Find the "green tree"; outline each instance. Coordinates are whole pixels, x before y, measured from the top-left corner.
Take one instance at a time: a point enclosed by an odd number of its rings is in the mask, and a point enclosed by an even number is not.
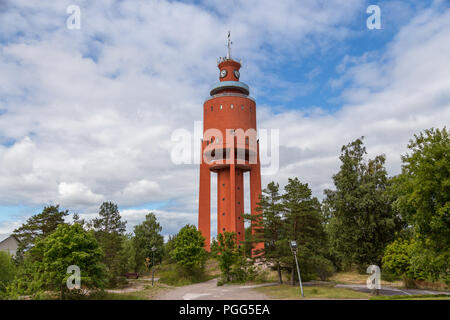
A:
[[[264,249],[262,254],[266,261],[273,265],[277,269],[279,283],[282,283],[282,264],[289,252],[286,248],[286,236],[287,226],[283,220],[283,205],[281,201],[282,197],[279,192],[279,184],[272,181],[262,191],[259,204],[257,211],[261,212],[261,217],[259,225],[263,227],[255,230],[259,231],[257,238],[262,237],[265,244]]]
[[[393,206],[396,211],[404,217],[409,224],[413,226],[415,243],[412,255],[412,268],[415,269],[415,274],[423,274],[430,280],[442,279],[450,282],[450,158],[450,139],[448,130],[444,127],[442,130],[436,129],[430,129],[415,135],[408,145],[410,153],[402,156],[402,172],[395,180],[393,189],[397,196]]]
[[[282,196],[283,220],[283,224],[285,232],[280,238],[278,242],[279,257],[283,260],[287,268],[291,269],[291,282],[292,286],[297,276],[295,261],[289,247],[289,241],[295,240],[297,242],[299,266],[305,279],[314,278],[323,272],[324,265],[329,268],[330,263],[324,256],[325,252],[326,238],[320,204],[316,197],[312,197],[312,193],[307,183],[301,183],[298,178],[290,179],[285,187],[285,192]]]
[[[55,206],[44,207],[42,212],[31,217],[20,227],[14,230],[13,234],[19,241],[18,253],[19,257],[23,255],[23,253],[33,247],[34,243],[39,239],[44,238],[54,232],[59,225],[64,223],[64,217],[68,215],[68,211],[60,211],[59,204]]]
[[[17,277],[10,290],[19,294],[35,294],[43,290],[59,291],[63,300],[68,290],[66,286],[67,279],[72,275],[67,273],[67,268],[72,265],[79,266],[81,273],[81,286],[85,288],[103,288],[106,276],[105,266],[101,263],[102,253],[92,232],[87,232],[78,224],[69,225],[61,223],[53,233],[45,238],[38,240],[35,245],[31,250],[34,257],[43,257],[37,261],[32,261],[26,258],[26,263],[27,269],[21,272],[21,277]]]
[[[138,267],[136,259],[137,254],[136,253],[134,238],[131,234],[127,234],[129,235],[125,235],[122,243],[122,247],[120,252],[118,253],[121,258],[121,274],[129,272],[139,272]]]
[[[364,158],[366,151],[361,138],[354,141],[342,147],[340,158],[341,162],[340,171],[332,177],[336,190],[325,190],[326,198],[323,203],[329,210],[329,222],[327,228],[330,238],[330,243],[334,252],[344,266],[349,266],[354,262],[362,272],[368,264],[380,265],[384,250],[387,244],[393,241],[396,233],[401,227],[401,222],[391,208],[391,198],[386,189],[388,185],[388,177],[384,166],[385,162],[384,154],[366,162]]]
[[[178,265],[188,270],[203,269],[207,258],[207,253],[204,247],[205,239],[195,226],[191,225],[185,225],[179,232],[175,238],[174,243],[174,248],[170,253],[171,257],[175,260]]]
[[[383,272],[386,271],[396,276],[401,277],[411,277],[411,259],[414,243],[414,242],[408,239],[398,239],[387,245],[385,250],[383,258],[382,257]]]
[[[168,261],[169,262],[175,262],[172,258],[170,254],[170,253],[175,247],[175,240],[177,235],[169,235],[167,242],[164,245],[163,255],[163,259]]]
[[[12,282],[16,273],[16,268],[14,264],[13,260],[10,254],[6,252],[2,251],[0,251],[0,299],[1,299],[5,298],[6,290],[7,286]]]
[[[145,259],[148,258],[152,259],[154,257],[156,264],[156,261],[161,261],[163,253],[164,239],[161,234],[162,228],[158,222],[156,216],[151,212],[145,216],[145,220],[140,224],[134,227],[134,243],[136,250],[136,261],[138,265],[138,270],[144,266]],[[152,251],[152,247],[155,247],[157,250],[153,253]],[[150,261],[152,265],[155,262],[152,260]]]
[[[121,273],[121,258],[119,254],[123,245],[126,222],[121,220],[121,216],[119,211],[117,205],[111,202],[104,202],[100,207],[99,214],[99,218],[93,219],[92,224],[95,231],[95,236],[104,254],[103,261],[107,268],[110,278],[109,285],[114,286],[116,282],[116,277]]]
[[[232,281],[232,269],[233,265],[237,262],[240,253],[237,246],[237,238],[235,233],[229,232],[218,233],[217,239],[218,243],[218,253],[219,267],[222,273],[223,280],[227,282]]]

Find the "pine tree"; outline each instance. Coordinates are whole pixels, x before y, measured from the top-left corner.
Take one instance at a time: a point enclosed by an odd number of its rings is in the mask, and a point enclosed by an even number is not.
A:
[[[107,266],[110,278],[110,285],[115,285],[115,279],[120,273],[121,258],[119,254],[121,250],[124,239],[124,235],[126,227],[126,221],[122,221],[117,205],[111,202],[104,202],[100,207],[99,216],[101,217],[93,219],[92,223],[95,231],[95,236],[104,253],[103,262]]]
[[[295,261],[289,247],[289,241],[295,240],[297,243],[298,251],[297,255],[299,262],[300,268],[305,279],[312,278],[321,273],[323,269],[329,268],[330,262],[324,258],[325,251],[326,239],[320,205],[318,198],[312,197],[312,193],[307,183],[301,183],[298,178],[290,179],[285,187],[285,192],[282,197],[282,203],[284,214],[283,223],[286,229],[282,249],[284,253],[284,260],[287,268],[291,269],[291,284],[293,285],[296,278],[296,271]]]
[[[32,248],[38,239],[43,239],[55,231],[58,225],[64,223],[64,217],[68,215],[68,211],[59,211],[59,205],[44,207],[42,212],[31,217],[20,227],[13,231],[13,235],[18,239],[19,243],[18,253],[20,257],[25,251],[27,251]]]
[[[157,261],[162,261],[164,240],[161,234],[162,228],[158,222],[156,216],[151,212],[145,216],[145,220],[140,224],[134,227],[134,243],[136,250],[136,259],[138,266],[138,268],[143,265],[146,258],[152,259],[154,256],[154,260],[155,261],[151,260],[151,264]],[[153,247],[157,249],[155,252],[151,252]]]

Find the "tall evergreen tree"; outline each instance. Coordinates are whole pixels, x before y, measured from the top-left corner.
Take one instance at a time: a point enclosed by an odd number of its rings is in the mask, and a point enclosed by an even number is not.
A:
[[[153,212],[151,212],[145,216],[145,220],[140,224],[134,227],[134,233],[135,235],[134,240],[136,251],[136,259],[138,266],[143,266],[146,258],[152,259],[154,255],[155,262],[162,260],[164,241],[163,237],[161,234],[162,228]],[[157,249],[153,254],[152,247],[154,247]],[[151,259],[151,265],[153,262]]]
[[[314,277],[320,273],[323,268],[327,268],[330,263],[324,258],[324,254],[326,235],[324,229],[319,200],[312,196],[312,192],[307,183],[301,183],[298,178],[290,179],[285,187],[285,192],[282,197],[282,203],[284,214],[283,222],[286,229],[282,250],[285,252],[285,262],[287,266],[291,271],[291,281],[293,285],[296,278],[296,270],[295,261],[289,247],[289,241],[295,240],[297,243],[298,251],[297,255],[301,269],[305,279]]]
[[[276,268],[278,275],[279,283],[282,283],[282,263],[286,253],[286,241],[285,237],[286,229],[282,216],[283,208],[281,201],[281,196],[279,192],[279,184],[272,181],[267,186],[267,188],[263,189],[261,195],[258,209],[262,214],[262,219],[260,219],[262,228],[260,229],[263,234],[265,246],[263,254],[264,258]]]
[[[95,236],[104,253],[103,260],[104,264],[107,266],[110,278],[110,285],[115,285],[115,279],[120,273],[121,258],[119,254],[121,250],[124,239],[124,235],[126,228],[126,221],[122,221],[120,213],[117,205],[111,202],[104,202],[100,207],[99,214],[99,218],[95,218],[92,222],[95,232]]]
[[[64,217],[68,215],[68,211],[59,211],[59,205],[44,207],[42,212],[31,217],[20,227],[14,230],[13,235],[20,241],[18,251],[20,255],[34,246],[35,242],[39,239],[43,239],[55,231],[58,225],[64,223]]]

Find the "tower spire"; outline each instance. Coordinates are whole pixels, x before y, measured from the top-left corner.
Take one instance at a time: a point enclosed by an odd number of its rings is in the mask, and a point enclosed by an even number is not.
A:
[[[231,59],[231,48],[232,42],[230,38],[230,31],[228,31],[228,35],[227,50],[227,59]]]

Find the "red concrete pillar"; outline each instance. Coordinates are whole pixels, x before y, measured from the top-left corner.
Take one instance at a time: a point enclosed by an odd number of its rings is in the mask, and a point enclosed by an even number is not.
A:
[[[202,143],[202,158],[200,166],[200,173],[199,196],[199,205],[198,228],[202,234],[205,238],[205,249],[210,252],[210,235],[211,221],[210,212],[210,178],[211,180],[209,166],[204,162],[203,155],[203,150],[205,145],[206,144]]]
[[[251,165],[250,177],[251,205],[251,215],[258,215],[262,213],[256,210],[258,206],[260,200],[259,198],[261,194],[261,179],[260,168],[259,145],[259,141],[257,141],[257,163]],[[255,244],[254,250],[260,250],[264,249],[264,242]],[[252,222],[252,233],[254,234],[257,227]]]

